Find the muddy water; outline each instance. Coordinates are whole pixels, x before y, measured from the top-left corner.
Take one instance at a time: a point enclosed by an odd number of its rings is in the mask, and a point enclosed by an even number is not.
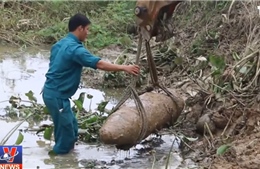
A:
[[[36,133],[24,132],[23,153],[23,164],[25,169],[36,169],[37,166],[44,169],[59,168],[82,168],[91,162],[98,160],[97,166],[107,166],[107,168],[153,168],[161,168],[166,163],[164,158],[168,153],[174,138],[175,137],[166,135],[162,137],[163,140],[158,147],[155,147],[155,154],[153,155],[148,152],[139,153],[144,148],[140,145],[135,146],[139,151],[132,149],[128,152],[118,151],[112,146],[100,146],[81,143],[77,145],[72,153],[68,155],[51,158],[46,154],[54,143],[46,141],[41,137],[34,134]],[[25,93],[30,90],[33,91],[39,103],[43,103],[40,93],[45,79],[45,74],[48,67],[48,56],[49,52],[44,50],[32,50],[24,52],[8,47],[0,47],[0,88],[1,92],[0,99],[0,114],[3,115],[7,112],[3,109],[10,103],[1,101],[7,100],[12,96],[20,96],[22,99],[27,100]],[[103,91],[87,88],[79,89],[73,98],[77,98],[82,91],[94,95],[91,105],[91,109],[97,108],[97,104],[103,100],[107,99],[108,95],[112,91]],[[183,169],[189,166],[179,155],[178,144],[175,144],[172,158],[170,164],[171,168],[183,168],[180,166],[184,165]],[[9,131],[13,127],[18,123],[18,121],[12,120],[1,119],[0,124],[0,128],[6,129],[1,131],[0,138],[1,140]],[[7,142],[7,145],[14,144],[18,134],[18,130]],[[117,98],[114,98],[109,104],[107,108],[109,109],[116,104]],[[29,123],[24,123],[19,129],[24,129],[29,127]],[[90,102],[87,98],[84,106],[89,109]],[[45,124],[51,123],[50,121],[41,122]],[[154,163],[155,159],[160,162]]]

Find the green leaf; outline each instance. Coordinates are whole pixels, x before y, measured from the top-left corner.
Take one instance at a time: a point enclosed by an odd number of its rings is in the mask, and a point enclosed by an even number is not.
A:
[[[83,93],[80,93],[79,98],[77,100],[81,102],[83,105],[86,93],[85,92],[81,92]]]
[[[96,122],[98,119],[98,117],[94,115],[95,116],[89,117],[86,121],[86,123],[89,124]]]
[[[77,100],[73,100],[74,104],[75,104],[74,108],[77,109],[76,112],[84,110],[83,105],[85,98],[86,93],[85,92],[81,92],[83,93],[80,93],[79,98]]]
[[[82,111],[83,107],[83,106],[82,102],[78,100],[75,100],[73,101],[76,106],[78,110],[78,111]]]
[[[97,110],[101,112],[104,112],[105,110],[106,105],[107,107],[108,101],[102,101],[102,102],[98,104]]]
[[[216,71],[215,69],[212,73],[212,75],[213,77],[221,75],[222,73],[218,68]]]
[[[34,94],[31,90],[27,93],[24,94],[28,97],[28,99],[31,101],[37,102],[37,100],[35,96],[34,98]]]
[[[211,64],[213,66],[222,71],[224,70],[226,65],[225,62],[224,57],[217,56],[213,55],[209,56],[209,61]]]
[[[15,143],[15,145],[20,145],[23,141],[24,137],[22,133],[20,131],[17,139]]]
[[[90,99],[94,98],[93,97],[93,95],[87,94],[87,98]]]
[[[217,150],[217,155],[223,155],[228,149],[229,148],[231,147],[228,145],[221,145]]]
[[[50,113],[47,107],[45,106],[43,109],[44,114],[50,114]]]
[[[49,140],[51,140],[51,138],[53,131],[53,127],[47,127],[46,129],[45,127],[44,134],[44,139]]]
[[[90,134],[86,134],[84,140],[85,138],[85,141],[89,142],[91,139],[91,135]]]

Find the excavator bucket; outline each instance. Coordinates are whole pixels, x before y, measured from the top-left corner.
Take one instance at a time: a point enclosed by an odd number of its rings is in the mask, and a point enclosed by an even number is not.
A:
[[[148,40],[149,41],[152,37],[156,37],[157,42],[161,41],[165,41],[173,36],[173,28],[171,25],[170,21],[172,17],[173,13],[176,8],[177,5],[183,1],[163,0],[154,1],[144,0],[137,0],[136,6],[135,8],[136,22],[144,39]]]

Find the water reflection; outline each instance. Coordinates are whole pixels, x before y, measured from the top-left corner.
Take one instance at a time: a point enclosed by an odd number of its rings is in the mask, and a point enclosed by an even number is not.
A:
[[[30,55],[26,53],[18,58],[16,57],[14,58],[9,55],[5,55],[6,58],[0,63],[0,89],[2,92],[0,96],[0,101],[7,100],[12,96],[20,96],[23,100],[27,100],[25,93],[31,90],[34,94],[37,99],[38,103],[43,103],[40,93],[45,80],[45,74],[48,68],[48,52],[38,53],[35,55]],[[92,102],[90,108],[92,109],[96,109],[98,104],[103,100],[107,99],[105,93],[98,90],[82,88],[78,90],[76,94],[71,98],[76,99],[81,92],[85,92],[94,96],[91,102]],[[84,106],[88,108],[90,104],[90,100],[86,99]],[[113,104],[109,103],[106,108],[111,108],[115,105],[115,100],[113,100]],[[1,103],[0,108],[6,107],[10,103],[6,102],[7,103]]]

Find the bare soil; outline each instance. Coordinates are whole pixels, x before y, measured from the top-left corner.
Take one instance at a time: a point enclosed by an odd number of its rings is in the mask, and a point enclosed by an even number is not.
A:
[[[260,111],[256,111],[252,109],[246,113],[248,117],[248,118],[245,123],[241,129],[237,128],[238,131],[239,129],[239,134],[232,137],[231,147],[226,154],[222,157],[216,157],[213,161],[211,168],[218,169],[224,168],[237,169],[256,169],[260,168],[259,151],[259,137],[260,139],[259,130],[259,122],[260,118],[259,115]]]
[[[218,98],[217,94],[211,91],[204,90],[208,84],[197,83],[196,77],[190,78],[192,75],[188,73],[189,68],[184,68],[187,70],[181,71],[177,71],[166,76],[160,76],[165,85],[180,89],[185,93],[187,98],[186,103],[187,108],[185,113],[185,117],[180,128],[185,131],[185,129],[191,130],[186,132],[192,136],[200,136],[199,140],[191,145],[191,148],[196,151],[190,154],[192,158],[206,168],[221,169],[255,169],[260,168],[259,151],[259,138],[260,102],[259,97],[260,89],[244,91],[240,94],[235,91],[230,91]],[[191,17],[189,23],[184,26],[180,20],[176,19],[177,30],[180,31],[175,41],[175,46],[177,46],[182,56],[192,60],[192,57],[206,56],[213,54],[225,57],[226,63],[233,64],[232,53],[236,52],[241,56],[248,52],[248,47],[249,43],[252,51],[259,50],[252,45],[249,38],[250,32],[248,26],[257,27],[253,22],[249,23],[250,14],[255,21],[254,13],[245,14],[245,10],[253,11],[256,4],[244,3],[238,3],[228,4],[227,8],[221,11],[220,10],[213,16],[207,20],[203,26],[199,20],[203,20],[205,16],[202,11],[201,16],[198,11],[195,16]],[[216,31],[218,46],[213,48],[212,41],[204,41],[194,37],[203,36],[208,36],[212,31]],[[231,146],[223,156],[216,155],[216,151],[218,147],[225,144]],[[195,55],[190,52],[190,48],[193,44],[194,40],[200,48],[200,53]],[[228,13],[230,17],[226,23],[224,15],[227,15]],[[180,10],[178,18],[181,18],[184,10]],[[195,66],[196,62],[191,61],[188,66]],[[206,10],[205,6],[201,5],[201,11]],[[241,97],[241,95],[252,95],[250,97]],[[251,32],[252,36],[257,36],[257,33]],[[205,128],[206,121],[209,129]],[[203,74],[208,71],[203,69]],[[260,81],[258,80],[257,86],[259,86]],[[221,78],[226,76],[225,72]],[[256,45],[259,42],[255,41]],[[194,133],[189,132],[194,130]]]

